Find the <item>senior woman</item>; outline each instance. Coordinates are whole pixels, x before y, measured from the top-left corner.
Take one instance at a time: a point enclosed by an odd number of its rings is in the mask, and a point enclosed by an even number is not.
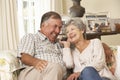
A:
[[[68,38],[67,41],[59,41],[64,45],[63,52],[63,59],[65,63],[66,67],[71,68],[75,69],[73,70],[74,73],[70,75],[67,79],[68,80],[115,80],[115,78],[109,70],[106,64],[105,59],[105,55],[104,50],[102,44],[100,40],[96,38],[96,39],[87,40],[84,38],[85,30],[86,32],[86,27],[82,20],[77,18],[74,18],[69,21],[68,22],[66,25],[66,34]]]

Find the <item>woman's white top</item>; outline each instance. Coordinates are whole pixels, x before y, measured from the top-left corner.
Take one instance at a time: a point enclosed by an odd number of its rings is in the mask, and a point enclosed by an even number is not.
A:
[[[72,49],[68,48],[63,48],[63,60],[66,66],[66,67],[71,68],[75,67],[74,68],[74,72],[81,72],[85,67],[90,66],[94,67],[99,73],[101,77],[107,77],[113,80],[115,80],[115,78],[109,70],[106,64],[105,59],[105,55],[103,47],[101,41],[98,39],[91,39],[89,45],[81,52],[76,48]]]

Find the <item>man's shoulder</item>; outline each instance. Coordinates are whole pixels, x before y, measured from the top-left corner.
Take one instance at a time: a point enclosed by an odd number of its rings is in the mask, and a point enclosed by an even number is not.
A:
[[[46,36],[40,32],[36,32],[38,33],[29,33],[23,36],[25,37],[22,38],[26,38],[31,39],[31,38],[35,40],[45,40],[46,38]]]
[[[28,40],[41,41],[45,41],[47,38],[43,33],[39,32],[35,33],[29,33],[25,34],[22,38],[22,40]]]
[[[42,36],[42,33],[38,32],[36,33],[28,33],[23,36],[24,37],[33,37],[38,36]]]
[[[23,38],[29,38],[34,36],[36,34],[30,33],[28,33],[24,35]]]

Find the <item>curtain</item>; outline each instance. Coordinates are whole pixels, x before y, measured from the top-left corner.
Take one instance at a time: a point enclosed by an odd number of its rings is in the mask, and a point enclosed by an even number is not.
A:
[[[51,0],[52,3],[51,4],[52,8],[51,9],[57,12],[61,15],[63,15],[63,0]]]
[[[0,51],[3,50],[13,50],[17,49],[18,39],[19,41],[18,30],[17,15],[17,9],[16,0],[0,0]]]
[[[42,14],[38,14],[41,15],[48,11],[55,11],[62,15],[63,13],[63,7],[62,2],[64,1],[60,0],[36,0],[37,2],[37,8],[36,9]]]
[[[36,24],[35,26],[40,26],[40,22],[42,15],[46,12],[51,11],[55,11],[59,13],[61,15],[63,15],[63,9],[62,0],[36,0],[36,9],[35,7],[36,21],[35,20]],[[40,27],[36,28],[39,29],[39,28]]]

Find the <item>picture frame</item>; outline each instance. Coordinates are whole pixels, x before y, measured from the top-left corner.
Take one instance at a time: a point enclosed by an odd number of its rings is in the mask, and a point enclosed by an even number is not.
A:
[[[70,19],[70,17],[66,16],[62,16],[62,26],[59,36],[58,34],[58,39],[60,39],[60,40],[65,37],[66,37],[65,25]]]
[[[109,28],[108,24],[109,26],[108,19],[108,15],[107,14],[103,14],[98,13],[94,14],[87,14],[85,15],[86,19],[87,26],[89,31],[96,32],[101,32],[101,29],[105,28]]]

